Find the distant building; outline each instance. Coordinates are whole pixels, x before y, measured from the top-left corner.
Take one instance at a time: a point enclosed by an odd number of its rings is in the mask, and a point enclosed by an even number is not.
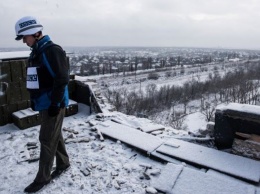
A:
[[[237,58],[233,58],[235,59],[229,59],[229,62],[237,62],[241,59]]]

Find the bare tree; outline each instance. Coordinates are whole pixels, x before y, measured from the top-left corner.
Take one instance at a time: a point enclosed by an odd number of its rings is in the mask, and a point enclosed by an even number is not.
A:
[[[170,122],[169,122],[171,127],[173,127],[175,129],[181,130],[184,122],[184,115],[180,112],[175,112],[174,115],[173,113],[171,118],[170,116]]]
[[[208,102],[205,102],[204,106],[201,105],[201,107],[205,107],[201,109],[201,113],[206,117],[206,120],[207,122],[212,121],[215,113],[215,107],[217,106]]]

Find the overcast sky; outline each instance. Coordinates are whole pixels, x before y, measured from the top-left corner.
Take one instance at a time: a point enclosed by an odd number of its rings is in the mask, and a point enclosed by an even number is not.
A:
[[[24,16],[31,15],[37,17],[44,27],[43,33],[50,35],[54,42],[63,46],[156,46],[209,47],[239,48],[260,49],[260,0],[73,0],[0,0],[0,47],[27,47],[20,41],[15,41],[15,32],[14,27],[17,20]]]

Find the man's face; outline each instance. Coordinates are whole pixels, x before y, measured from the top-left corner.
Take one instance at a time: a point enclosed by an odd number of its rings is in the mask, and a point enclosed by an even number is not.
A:
[[[35,37],[31,35],[24,35],[23,38],[23,43],[26,43],[28,45],[26,46],[32,47],[36,41]]]

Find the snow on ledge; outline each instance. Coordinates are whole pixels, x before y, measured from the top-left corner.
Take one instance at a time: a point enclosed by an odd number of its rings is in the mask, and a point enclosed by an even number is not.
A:
[[[5,59],[11,59],[24,58],[28,58],[30,54],[31,51],[14,51],[12,52],[0,52],[0,60]]]
[[[230,103],[227,105],[220,105],[216,107],[216,110],[220,111],[224,111],[229,110],[241,112],[248,113],[256,115],[260,115],[260,106],[256,105],[243,104],[237,103]]]

